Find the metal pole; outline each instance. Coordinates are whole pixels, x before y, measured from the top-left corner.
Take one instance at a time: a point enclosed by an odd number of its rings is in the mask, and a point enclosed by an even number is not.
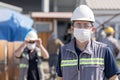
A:
[[[58,11],[57,0],[54,0],[53,11],[56,12]]]
[[[4,54],[5,52],[4,56],[5,54],[4,59],[5,59],[4,61],[4,65],[5,67],[4,66],[5,78],[3,79],[8,80],[8,56],[7,51],[8,53],[7,49],[8,51],[7,46],[5,43],[5,49]]]
[[[57,25],[57,21],[58,20],[54,19],[54,32],[57,36],[58,38],[58,34],[57,27],[58,29]]]
[[[42,0],[43,2],[43,6],[42,9],[43,7],[43,12],[49,12],[49,0]]]
[[[99,27],[107,23],[116,17],[120,15],[120,13],[113,15],[112,17],[105,21],[96,28],[101,28]]]

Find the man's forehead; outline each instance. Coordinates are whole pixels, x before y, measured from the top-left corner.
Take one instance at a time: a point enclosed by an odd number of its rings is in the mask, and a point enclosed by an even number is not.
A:
[[[76,23],[76,22],[79,23],[92,23],[90,21],[86,21],[76,20],[73,22]]]

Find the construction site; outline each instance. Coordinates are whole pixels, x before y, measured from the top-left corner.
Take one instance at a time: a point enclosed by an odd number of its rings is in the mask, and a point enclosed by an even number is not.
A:
[[[73,12],[75,8],[82,4],[84,4],[90,7],[93,12],[95,16],[95,21],[94,23],[95,27],[95,31],[93,35],[92,36],[94,40],[98,41],[102,41],[103,38],[105,38],[105,29],[110,26],[114,29],[114,38],[118,41],[118,45],[120,45],[120,1],[118,0],[99,0],[101,1],[93,0],[75,0],[77,1],[71,0],[64,0],[66,1],[58,0],[38,0],[34,1],[30,0],[30,1],[23,0],[19,1],[13,0],[12,1],[8,0],[1,0],[0,3],[0,80],[19,80],[19,68],[20,60],[16,58],[14,54],[17,49],[25,42],[25,38],[27,34],[28,33],[32,30],[35,30],[37,34],[38,38],[41,38],[43,46],[47,49],[47,44],[49,39],[53,32],[54,33],[55,33],[57,38],[59,38],[65,45],[73,36],[73,35],[71,31],[71,19]],[[41,65],[45,75],[44,74],[45,80],[49,80],[50,74],[50,70],[49,66],[48,59],[43,59],[42,57],[42,61]],[[115,59],[120,70],[120,51]],[[50,79],[53,80],[57,80],[55,79]],[[108,4],[107,6],[105,5]]]

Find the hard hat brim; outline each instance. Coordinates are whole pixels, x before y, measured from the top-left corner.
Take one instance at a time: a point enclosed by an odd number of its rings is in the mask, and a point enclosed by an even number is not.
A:
[[[87,21],[94,22],[96,21],[92,19],[80,18],[74,18],[76,19],[71,19],[71,21],[79,20],[80,21]]]
[[[29,40],[32,40],[33,41],[38,39],[36,38],[37,39],[33,38],[29,38]]]

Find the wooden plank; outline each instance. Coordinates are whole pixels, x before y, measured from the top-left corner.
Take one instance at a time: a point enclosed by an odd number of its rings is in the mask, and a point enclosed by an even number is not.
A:
[[[9,60],[8,64],[8,68],[9,80],[18,80],[19,70],[18,64],[20,64],[18,62],[20,61],[14,57],[14,51],[23,43],[21,42],[9,42],[8,45],[8,62]]]
[[[39,32],[38,35],[38,37],[42,39],[42,44],[43,42],[44,47],[46,47],[47,43],[48,40],[51,33],[52,32]]]
[[[5,64],[5,59],[7,59],[7,55],[7,51],[4,50],[7,50],[7,41],[3,40],[0,40],[0,80],[8,80],[7,71],[5,68],[8,66],[6,65]],[[6,58],[5,56],[6,55]],[[5,53],[6,53],[6,54],[5,54]]]
[[[0,60],[4,60],[5,54],[4,55],[5,50],[4,52],[5,49],[5,46],[7,46],[7,41],[3,40],[0,40]]]
[[[13,42],[8,42],[8,74],[9,80],[13,80],[14,75],[13,74],[13,70],[12,66],[13,62],[12,63],[12,58],[13,54],[12,56],[13,50]]]
[[[14,70],[13,69],[14,73],[14,75],[13,73],[14,77],[14,80],[18,80],[19,74],[19,59],[16,59],[14,56],[13,61],[13,65],[12,66]],[[24,42],[14,42],[14,45],[13,54],[15,50],[19,48],[22,44]]]

